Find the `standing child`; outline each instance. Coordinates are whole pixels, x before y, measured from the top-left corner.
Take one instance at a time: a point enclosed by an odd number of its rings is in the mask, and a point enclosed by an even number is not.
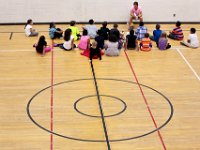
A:
[[[198,48],[199,46],[199,42],[198,37],[196,33],[196,29],[195,28],[191,28],[190,30],[190,34],[187,40],[183,42],[181,42],[182,45],[192,48]]]
[[[80,33],[78,27],[76,27],[76,21],[71,21],[70,24],[69,30],[70,28],[72,32],[72,36],[73,36],[75,41],[79,40],[80,38]]]
[[[143,51],[147,51],[145,52],[150,51],[151,51],[152,45],[152,43],[149,37],[149,34],[147,33],[145,33],[145,37],[141,40],[140,46],[140,50]]]
[[[33,23],[32,19],[28,19],[30,20],[27,20],[27,22],[24,29],[25,29],[25,32],[26,36],[30,37],[37,36],[38,36],[38,32],[36,32],[36,30],[32,28]]]
[[[92,59],[96,56],[100,59],[98,60],[102,60],[101,51],[99,47],[98,49],[97,42],[95,41],[93,41],[91,46],[90,49],[90,61],[92,61]]]
[[[89,38],[87,30],[83,30],[83,34],[80,39],[80,41],[78,45],[78,48],[82,50],[88,50],[90,46],[90,36]]]
[[[144,22],[140,22],[139,25],[139,26],[136,30],[137,40],[142,40],[145,36],[146,32],[147,34],[147,29],[144,25]]]
[[[64,34],[64,43],[63,44],[59,44],[60,46],[59,45],[60,48],[65,50],[68,51],[72,50],[77,47],[76,46],[74,43],[74,38],[71,34],[71,29],[67,29]]]
[[[129,33],[126,37],[125,50],[130,49],[135,49],[137,44],[136,41],[137,37],[134,35],[134,31],[132,28],[132,31],[131,29]]]
[[[160,30],[160,24],[157,24],[156,26],[156,30],[153,31],[153,36],[150,37],[151,40],[156,42],[156,43],[158,47],[158,42],[161,35],[162,34],[162,30]]]
[[[40,36],[38,43],[33,45],[34,48],[35,46],[36,51],[39,53],[44,55],[45,53],[51,51],[51,47],[49,46],[47,46],[47,42],[45,40],[45,36],[41,35],[43,36]]]
[[[94,39],[95,38],[97,34],[97,30],[98,30],[96,26],[95,24],[94,26],[94,20],[92,19],[89,20],[89,25],[88,25],[82,28],[85,29],[88,31],[88,36],[89,34],[90,38]]]
[[[107,27],[107,23],[108,22],[104,21],[101,28],[100,29],[101,32],[103,37],[104,37],[104,40],[108,40],[108,39],[110,32],[110,31]]]
[[[164,31],[159,39],[158,44],[158,48],[161,50],[165,50],[171,48],[171,46],[168,42],[167,35]]]
[[[176,26],[170,33],[168,37],[171,39],[178,40],[183,40],[184,37],[183,32],[181,28],[181,22],[179,21],[177,21]]]
[[[63,32],[60,28],[56,28],[56,27],[55,23],[51,22],[53,23],[50,23],[49,30],[49,35],[51,39],[61,38],[63,33]]]

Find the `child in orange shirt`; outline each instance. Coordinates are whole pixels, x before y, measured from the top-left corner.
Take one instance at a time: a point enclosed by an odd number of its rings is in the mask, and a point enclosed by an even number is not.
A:
[[[149,34],[147,33],[146,32],[145,37],[141,40],[140,47],[141,52],[142,51],[147,51],[145,52],[150,51],[151,51],[152,45],[152,43],[149,37]]]

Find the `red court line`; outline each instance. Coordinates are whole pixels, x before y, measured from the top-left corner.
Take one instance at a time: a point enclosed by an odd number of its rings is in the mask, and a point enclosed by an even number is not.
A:
[[[139,81],[135,72],[133,68],[133,66],[126,51],[124,49],[124,52],[126,56],[128,62],[133,74],[139,88],[143,98],[146,105],[151,118],[154,124],[154,125],[156,128],[157,129],[158,127],[152,112],[147,100],[147,99],[141,86],[139,83]],[[163,139],[161,134],[159,130],[157,130],[158,135],[161,142],[164,150],[166,150],[166,146]]]
[[[52,133],[53,131],[53,107],[54,103],[52,102],[54,102],[53,97],[54,99],[54,86],[53,88],[54,80],[54,42],[52,39],[52,44],[51,59],[51,92],[50,107],[50,129]],[[50,137],[50,150],[53,150],[53,135],[51,132]]]

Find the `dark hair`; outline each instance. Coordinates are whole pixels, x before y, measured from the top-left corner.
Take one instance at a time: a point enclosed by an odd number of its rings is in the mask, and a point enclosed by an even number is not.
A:
[[[74,26],[76,23],[76,21],[71,21],[70,24],[70,26]]]
[[[114,28],[118,28],[118,24],[114,24],[113,26]]]
[[[92,19],[90,19],[89,21],[89,25],[90,23],[91,25],[94,24],[94,20]]]
[[[130,37],[133,38],[134,36],[134,30],[130,30]]]
[[[40,36],[40,37],[38,41],[37,47],[38,45],[38,47],[43,46],[43,45],[45,41],[45,36],[44,35]]]
[[[24,27],[25,29],[28,24],[31,24],[32,20],[32,19],[28,19],[26,24],[24,25],[26,26]]]
[[[157,30],[161,29],[160,28],[160,24],[157,24],[156,27]]]
[[[102,24],[102,25],[105,29],[107,26],[107,21],[104,21]]]
[[[117,42],[117,38],[116,35],[112,34],[109,36],[109,41],[112,42]]]
[[[71,29],[66,29],[64,35],[64,39],[65,41],[69,41],[71,36]]]
[[[88,32],[85,28],[83,31],[83,35],[88,35]]]
[[[177,21],[176,24],[177,27],[180,27],[181,26],[181,22],[179,21]]]
[[[148,38],[149,37],[149,33],[145,33],[145,38]]]
[[[195,28],[191,28],[190,30],[192,34],[196,33],[196,29]]]
[[[138,7],[138,2],[134,2],[133,5],[137,5]]]
[[[55,23],[53,22],[52,21],[49,25],[49,28],[51,28],[55,27]]]
[[[139,24],[139,26],[144,26],[144,22],[141,21]]]
[[[98,30],[97,33],[98,35],[102,35],[102,31],[100,30]]]

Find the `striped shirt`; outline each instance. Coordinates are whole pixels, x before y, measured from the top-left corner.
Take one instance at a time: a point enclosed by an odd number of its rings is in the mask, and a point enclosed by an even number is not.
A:
[[[152,47],[152,43],[150,39],[151,38],[143,38],[140,44],[140,47],[142,51],[150,51]]]
[[[136,30],[137,39],[139,40],[143,39],[145,35],[147,32],[147,28],[143,26],[139,26]]]
[[[182,27],[177,27],[173,29],[172,33],[175,37],[175,39],[179,40],[183,40],[184,37],[183,32],[181,28]]]

